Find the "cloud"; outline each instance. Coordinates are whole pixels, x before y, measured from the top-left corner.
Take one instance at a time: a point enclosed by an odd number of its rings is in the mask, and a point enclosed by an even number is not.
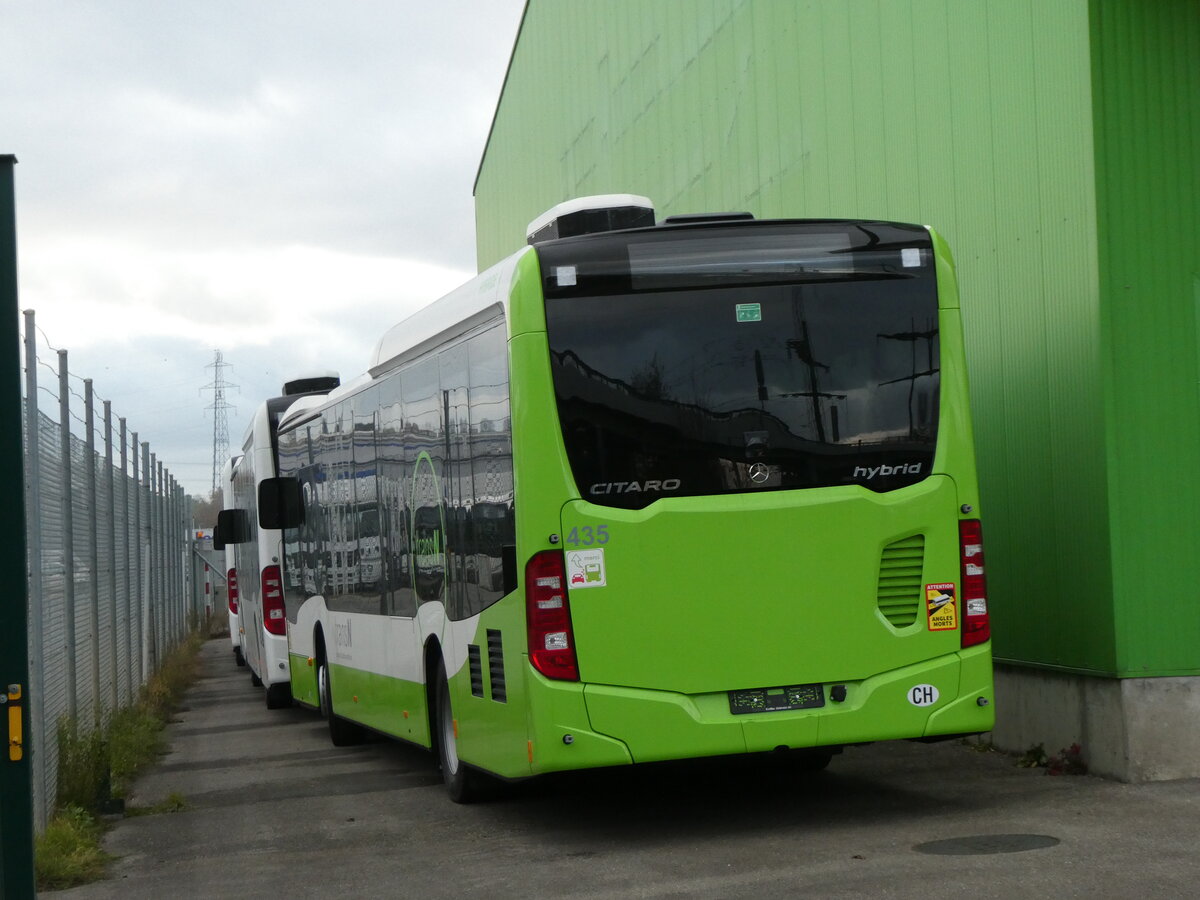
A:
[[[26,227],[51,229],[66,220],[177,244],[302,243],[415,255],[446,265],[473,263],[472,183],[519,15],[521,2],[364,3],[335,8],[323,3],[249,4],[226,2],[180,5],[151,2],[35,4],[31,1],[5,4],[5,28],[0,31],[0,73],[7,85],[0,113],[16,126],[8,136],[21,159],[22,196],[35,192],[38,202],[23,216]]]
[[[364,257],[310,246],[238,251],[155,251],[121,240],[80,237],[51,240],[23,253],[22,284],[44,301],[36,305],[36,323],[56,347],[68,349],[71,372],[93,379],[98,393],[113,400],[115,410],[147,436],[156,432],[156,451],[166,462],[202,462],[212,445],[212,393],[200,389],[213,380],[213,349],[220,348],[231,367],[224,378],[239,388],[228,390],[230,442],[237,444],[254,408],[297,375],[333,369],[346,380],[365,371],[376,341],[393,324],[467,280],[472,273],[398,258]],[[184,484],[194,493],[203,491],[192,475]],[[43,347],[42,356],[53,364],[53,354]]]
[[[312,0],[249,4],[234,0],[172,5],[154,0],[0,0],[0,152],[16,153],[21,305],[37,309],[38,324],[56,345],[69,348],[72,372],[95,379],[96,390],[146,435],[160,435],[160,458],[197,468],[188,490],[207,488],[212,418],[204,409],[213,348],[222,348],[242,389],[229,428],[235,442],[252,408],[302,367],[336,368],[346,377],[363,371],[378,335],[411,311],[463,282],[474,270],[473,180],[525,0],[439,0],[438,4],[377,0],[338,5]]]
[[[370,339],[371,329],[383,329],[471,277],[472,272],[404,258],[357,255],[321,247],[305,246],[204,250],[153,249],[121,237],[105,238],[84,235],[48,238],[21,251],[23,297],[34,296],[44,327],[66,345],[80,348],[133,334],[184,337],[204,345],[233,349],[245,345],[259,346],[278,340],[327,340],[331,332],[345,332],[348,338]]]

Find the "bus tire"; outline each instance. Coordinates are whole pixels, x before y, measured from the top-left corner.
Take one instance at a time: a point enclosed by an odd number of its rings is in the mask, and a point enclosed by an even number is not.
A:
[[[292,696],[289,682],[284,682],[268,685],[266,692],[266,707],[271,710],[287,708],[292,705]]]
[[[246,664],[245,659],[240,646],[234,648],[235,663],[239,667],[244,667]]]
[[[434,737],[439,765],[448,794],[454,802],[463,804],[475,802],[483,796],[484,776],[461,761],[458,755],[453,711],[444,663],[439,662],[437,673],[436,708],[434,722]]]
[[[256,687],[262,687],[263,683],[260,677],[251,669],[250,673],[252,686]]]
[[[328,724],[331,742],[335,746],[350,746],[362,743],[365,738],[365,731],[360,725],[341,718],[334,712],[329,669],[327,661],[322,656],[318,669],[318,689],[320,709]]]

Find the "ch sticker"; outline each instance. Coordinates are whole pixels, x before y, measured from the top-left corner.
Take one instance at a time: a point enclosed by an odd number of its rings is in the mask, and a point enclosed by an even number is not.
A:
[[[907,693],[907,698],[910,703],[917,707],[927,707],[936,704],[940,696],[937,687],[931,684],[918,684],[909,689]]]
[[[944,631],[956,629],[958,627],[955,583],[925,584],[928,625],[929,631]]]

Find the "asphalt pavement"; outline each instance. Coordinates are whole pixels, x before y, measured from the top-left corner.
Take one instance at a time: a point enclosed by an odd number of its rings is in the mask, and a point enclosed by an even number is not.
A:
[[[1129,786],[1089,776],[1051,776],[1015,765],[1014,758],[952,742],[930,745],[895,741],[848,749],[815,776],[763,757],[670,764],[573,774],[509,788],[488,802],[463,807],[448,800],[428,752],[379,738],[357,747],[334,748],[318,714],[298,708],[269,711],[245,668],[236,668],[227,639],[210,641],[202,650],[202,674],[168,733],[171,752],[134,787],[130,808],[181,805],[182,811],[131,815],[115,823],[104,844],[117,858],[106,881],[54,894],[64,898],[555,898],[859,898],[1182,898],[1200,895],[1200,779]]]

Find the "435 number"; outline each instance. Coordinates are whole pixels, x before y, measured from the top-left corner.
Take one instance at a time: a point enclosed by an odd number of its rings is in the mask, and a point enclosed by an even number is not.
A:
[[[587,547],[597,545],[601,546],[607,544],[610,537],[606,523],[594,527],[590,526],[576,527],[571,529],[565,540],[566,545],[573,547]]]

